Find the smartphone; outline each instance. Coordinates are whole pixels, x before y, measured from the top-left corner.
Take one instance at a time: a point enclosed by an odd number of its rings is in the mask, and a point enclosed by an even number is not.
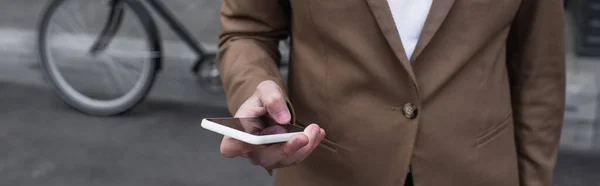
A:
[[[262,116],[264,117],[250,118],[206,118],[202,120],[201,126],[206,129],[250,144],[259,145],[277,143],[285,142],[291,139],[291,137],[304,131],[304,127],[294,124],[281,125],[269,117]]]

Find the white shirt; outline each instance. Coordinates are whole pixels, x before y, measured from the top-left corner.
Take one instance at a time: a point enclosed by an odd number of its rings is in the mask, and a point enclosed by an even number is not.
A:
[[[401,39],[408,59],[410,59],[413,53],[417,43],[428,14],[430,10],[432,4],[432,0],[388,0],[388,2],[393,18]]]
[[[432,0],[387,0],[396,26],[400,36],[401,40],[408,59],[410,60],[415,48],[421,33],[423,27],[430,10],[432,4]],[[409,173],[411,170],[409,167]]]

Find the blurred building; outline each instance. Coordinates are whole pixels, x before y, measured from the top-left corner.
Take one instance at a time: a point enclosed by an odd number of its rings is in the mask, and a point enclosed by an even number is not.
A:
[[[576,150],[581,151],[600,151],[600,141],[599,104],[600,70],[600,0],[565,0],[567,11],[567,81],[565,119],[561,141],[562,149]]]

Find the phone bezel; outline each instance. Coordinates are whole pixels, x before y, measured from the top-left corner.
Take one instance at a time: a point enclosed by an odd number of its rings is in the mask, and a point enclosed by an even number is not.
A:
[[[277,143],[285,142],[290,140],[294,135],[302,133],[303,132],[296,132],[279,134],[261,135],[254,135],[249,133],[243,132],[233,128],[211,121],[209,120],[224,119],[238,119],[231,117],[222,117],[220,118],[206,118],[202,120],[201,126],[206,129],[241,141],[251,144],[255,145],[259,145]]]

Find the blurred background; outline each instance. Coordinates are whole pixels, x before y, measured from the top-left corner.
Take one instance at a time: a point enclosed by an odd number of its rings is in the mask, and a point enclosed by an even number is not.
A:
[[[251,165],[243,159],[226,159],[221,157],[218,151],[221,136],[206,131],[199,126],[203,117],[229,116],[222,93],[210,88],[216,76],[210,66],[205,66],[197,73],[189,72],[197,58],[194,52],[183,43],[163,20],[157,17],[156,12],[152,12],[160,32],[160,39],[163,45],[163,67],[146,99],[128,113],[115,116],[94,116],[81,113],[70,107],[53,92],[42,71],[49,69],[41,65],[36,48],[42,15],[49,0],[0,0],[0,185],[49,186],[76,185],[80,186],[107,185],[115,186],[188,185],[270,185],[272,180],[263,169]],[[600,0],[568,0],[567,13],[567,104],[559,158],[555,174],[555,186],[600,186],[600,124],[598,124],[600,79]],[[61,28],[58,33],[48,28],[45,39],[49,46],[60,46],[60,49],[45,50],[53,58],[72,56],[53,61],[78,61],[73,56],[83,51],[84,45],[91,42],[89,35],[97,35],[107,19],[109,1],[81,0],[68,0],[76,5],[60,7],[54,12],[51,24]],[[164,4],[173,14],[208,51],[215,51],[220,24],[218,18],[220,0],[165,0]],[[146,47],[143,27],[132,14],[126,14],[122,28],[115,40],[123,39],[121,47]],[[90,74],[104,74],[99,68],[83,68],[64,70],[65,78],[74,84],[78,82],[97,82],[103,80]],[[120,54],[108,52],[111,62],[123,61],[123,56],[143,59],[132,54]],[[138,71],[144,72],[145,66],[136,71],[118,72],[128,75]],[[64,33],[76,33],[80,35],[66,37]],[[110,88],[99,88],[91,92],[99,92]],[[72,29],[64,27],[81,27]]]

